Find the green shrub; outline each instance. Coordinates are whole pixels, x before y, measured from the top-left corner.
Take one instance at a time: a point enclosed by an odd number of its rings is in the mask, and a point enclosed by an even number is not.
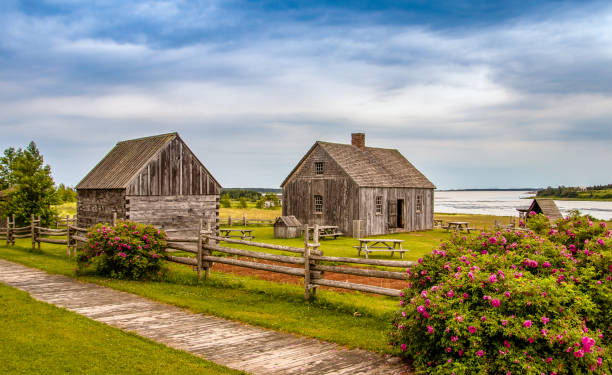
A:
[[[400,301],[401,308],[394,319],[390,342],[401,355],[412,360],[418,372],[447,374],[554,374],[611,373],[610,349],[612,290],[612,262],[610,233],[603,223],[597,231],[588,232],[595,236],[582,243],[583,248],[571,250],[563,242],[568,240],[554,230],[544,237],[531,232],[508,231],[493,233],[483,233],[472,239],[457,236],[445,243],[407,270],[409,284]],[[565,220],[575,231],[579,218]]]
[[[223,194],[220,198],[220,203],[221,207],[226,208],[231,208],[231,203],[230,196],[227,194]]]
[[[77,259],[78,270],[82,271],[89,267],[93,268],[97,274],[108,277],[124,279],[136,279],[151,278],[159,275],[162,271],[163,260],[165,259],[166,235],[164,231],[156,229],[152,226],[121,220],[114,227],[101,224],[94,225],[88,232],[88,241],[82,252],[79,252]]]
[[[242,208],[247,208],[247,198],[243,196],[239,198],[239,207]]]

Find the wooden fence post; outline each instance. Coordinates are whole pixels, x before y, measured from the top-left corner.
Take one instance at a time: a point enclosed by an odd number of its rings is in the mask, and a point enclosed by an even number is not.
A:
[[[15,219],[14,213],[12,216],[12,223],[11,238],[11,242],[12,246],[15,246],[15,222],[16,224]]]
[[[315,223],[313,233],[313,242],[314,246],[313,246],[312,250],[318,251],[319,249],[319,225]],[[318,285],[313,285],[311,286],[311,290],[310,292],[312,297],[316,297],[317,289]],[[315,260],[314,260],[310,266],[315,265],[319,262]],[[312,274],[309,278],[314,278]],[[321,275],[324,271],[320,271]],[[319,254],[317,255],[321,255],[323,254]]]
[[[304,287],[305,292],[304,299],[309,301],[310,297],[310,258],[309,235],[309,229],[308,224],[304,224],[304,251],[303,255],[304,261],[304,271],[305,269],[304,278]]]
[[[243,226],[247,226],[247,218],[245,213],[243,213]]]
[[[37,246],[38,250],[41,250],[41,246],[40,235],[41,230],[38,228],[36,228],[37,232]],[[38,227],[41,227],[42,225],[42,223],[40,215],[38,215]]]
[[[67,256],[70,257],[71,255],[71,228],[69,224],[67,224]],[[76,254],[76,251],[75,252]]]
[[[31,232],[32,248],[34,251],[36,243],[35,230],[35,226],[34,228],[35,223],[35,219],[34,214],[31,214]]]
[[[207,261],[205,265],[204,264],[205,274],[204,278],[207,279],[210,277],[210,269],[212,266],[212,262],[208,261]],[[207,221],[206,228],[206,232],[209,236],[212,234],[211,223],[210,221]],[[202,251],[203,256],[204,255],[208,255],[208,256],[212,255],[212,252],[208,249],[206,249]],[[211,240],[210,241],[210,237],[207,236],[205,240],[205,244],[209,245]]]
[[[201,219],[200,219],[199,224],[198,234],[197,249],[197,269],[198,279],[201,280],[202,276],[202,255],[203,257],[202,250],[203,243],[202,240],[203,220]]]
[[[6,222],[6,246],[8,247],[10,243],[10,220],[8,216],[7,215]]]
[[[229,216],[228,217],[228,226],[230,226],[231,228],[232,224],[232,219],[231,215]]]
[[[115,211],[113,211],[113,216],[112,223],[113,227],[117,225],[117,212]]]

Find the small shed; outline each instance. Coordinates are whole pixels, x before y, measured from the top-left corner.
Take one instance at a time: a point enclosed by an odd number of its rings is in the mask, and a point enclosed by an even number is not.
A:
[[[277,218],[274,224],[274,238],[297,238],[301,236],[301,231],[302,225],[298,219],[294,216],[282,216]]]
[[[524,219],[528,216],[529,212],[536,212],[537,214],[541,213],[548,217],[551,222],[558,220],[563,218],[562,214],[555,203],[553,199],[547,198],[535,198],[531,204],[528,208],[516,208],[519,212],[519,216]]]
[[[83,179],[76,187],[77,193],[77,211],[78,227],[88,227],[100,222],[111,222],[115,212],[119,219],[128,219],[138,222],[154,225],[173,233],[191,235],[196,234],[200,219],[218,226],[220,185],[176,132],[160,135],[123,141],[118,143]]]

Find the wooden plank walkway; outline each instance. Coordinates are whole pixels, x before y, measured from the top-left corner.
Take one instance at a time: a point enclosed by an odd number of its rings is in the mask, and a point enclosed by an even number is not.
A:
[[[62,275],[52,275],[40,270],[30,268],[0,259],[0,282],[28,292],[33,298],[59,306],[93,319],[191,353],[220,364],[254,374],[331,374],[335,375],[380,374],[406,374],[404,367],[396,358],[388,358],[375,353],[356,349],[350,350],[334,344],[260,328],[201,314],[195,314],[171,305],[155,302],[138,296],[89,283],[82,283]]]

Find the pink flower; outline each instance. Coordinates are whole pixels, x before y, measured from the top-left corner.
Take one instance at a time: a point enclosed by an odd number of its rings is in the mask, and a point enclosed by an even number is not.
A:
[[[510,343],[506,340],[504,340],[504,343],[503,343],[505,347],[509,348],[511,347]]]
[[[528,328],[532,326],[532,321],[530,320],[525,320],[523,324],[523,327]]]
[[[510,296],[510,292],[506,291],[504,294],[505,297],[509,298]]]
[[[468,329],[469,332],[473,334],[474,333],[476,333],[477,329],[477,328],[473,326],[469,326]]]
[[[491,304],[492,306],[497,308],[500,307],[500,300],[496,299],[492,299],[491,302]]]
[[[407,344],[401,344],[401,349],[402,351],[406,351],[407,349]]]
[[[452,342],[456,342],[458,340],[458,336],[451,336],[451,340]]]
[[[492,283],[494,283],[498,281],[497,278],[498,277],[494,274],[491,274],[489,278],[489,282]]]
[[[547,316],[542,316],[542,322],[545,326],[550,320],[550,318],[546,317]]]
[[[482,350],[480,350],[476,352],[476,355],[480,357],[482,357],[484,355],[484,351]]]
[[[434,328],[432,326],[428,325],[427,328],[427,330],[429,334],[433,334],[434,332]]]

